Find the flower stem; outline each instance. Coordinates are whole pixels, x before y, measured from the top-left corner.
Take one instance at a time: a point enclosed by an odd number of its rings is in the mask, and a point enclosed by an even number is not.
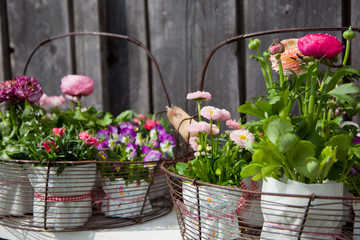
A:
[[[350,52],[350,41],[352,41],[348,39],[346,42],[346,49],[343,62],[343,66],[346,66],[349,56]]]
[[[311,131],[313,130],[314,124],[314,118],[315,100],[316,84],[316,80],[314,79],[310,79],[311,83],[310,94],[309,101],[309,105],[308,109],[309,113],[308,120],[308,130]]]
[[[263,62],[260,61],[261,70],[264,78],[265,79],[265,83],[268,90],[270,88],[269,81],[266,71],[265,67]],[[256,51],[260,59],[262,57],[260,52],[258,48],[257,47]]]
[[[200,115],[201,107],[201,101],[197,101],[198,113],[198,117],[200,123],[201,120],[201,113]]]
[[[281,59],[281,54],[276,54],[275,56],[278,61],[279,72],[280,86],[283,90],[284,86],[284,75]]]

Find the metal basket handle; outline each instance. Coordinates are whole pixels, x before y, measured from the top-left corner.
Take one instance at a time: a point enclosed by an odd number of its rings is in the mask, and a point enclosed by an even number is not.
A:
[[[245,34],[238,35],[227,39],[217,44],[212,48],[205,61],[202,70],[200,80],[199,90],[202,91],[203,89],[204,80],[206,71],[209,63],[212,57],[218,49],[228,44],[241,40],[251,37],[253,37],[272,34],[282,33],[295,32],[318,31],[345,31],[349,28],[347,27],[312,27],[308,28],[292,28],[273,30],[264,31]],[[352,28],[353,32],[354,31],[360,32],[360,28]]]
[[[82,35],[90,35],[110,37],[115,38],[122,39],[126,40],[135,44],[144,50],[151,61],[155,69],[157,75],[160,81],[160,82],[164,96],[165,104],[166,102],[167,106],[171,106],[171,104],[165,85],[163,78],[156,60],[148,48],[140,41],[134,38],[125,35],[103,32],[70,32],[68,33],[62,34],[49,37],[41,41],[36,45],[27,59],[27,60],[24,67],[23,74],[24,75],[26,75],[26,72],[29,64],[33,56],[38,49],[42,46],[51,41],[67,37]]]

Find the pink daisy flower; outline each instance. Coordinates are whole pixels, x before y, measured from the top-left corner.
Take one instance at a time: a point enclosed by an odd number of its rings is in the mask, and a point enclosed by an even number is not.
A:
[[[220,120],[221,116],[222,118],[222,113],[220,109],[210,106],[206,106],[202,108],[200,112],[201,116],[205,117],[207,119]]]
[[[199,138],[197,137],[190,137],[189,142],[191,148],[195,151],[199,150],[198,149],[199,144],[198,143]]]
[[[206,101],[211,100],[211,94],[208,92],[202,91],[198,91],[196,92],[188,93],[187,95],[187,99],[192,100],[202,101]]]
[[[236,130],[231,133],[230,135],[230,139],[236,143],[238,145],[243,148],[246,148],[246,145],[247,141],[254,142],[255,140],[255,138],[253,134],[247,130],[245,129],[239,129],[241,130]]]
[[[219,129],[214,125],[212,126],[212,130],[209,123],[202,121],[200,122],[194,122],[189,125],[188,130],[190,132],[204,132],[208,134],[216,135],[219,134]]]
[[[235,130],[239,130],[241,128],[241,124],[235,120],[231,119],[232,120],[228,120],[227,119],[226,124],[229,128],[231,128]]]
[[[221,116],[219,120],[220,120],[222,121],[231,119],[231,115],[230,112],[225,109],[221,109],[220,112],[221,112]]]

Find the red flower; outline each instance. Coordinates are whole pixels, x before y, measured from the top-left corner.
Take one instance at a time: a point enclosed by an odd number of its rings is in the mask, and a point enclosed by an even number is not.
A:
[[[59,136],[60,137],[62,137],[64,133],[66,130],[67,129],[59,128],[53,128],[52,131],[52,133]]]
[[[150,120],[146,121],[146,122],[144,126],[146,129],[150,130],[156,125],[154,124],[159,124],[159,123],[157,120],[155,123],[155,120]]]
[[[309,56],[317,58],[321,58],[325,56],[325,59],[331,59],[335,57],[341,52],[344,47],[341,43],[336,37],[327,34],[323,34],[320,33],[316,34],[310,34],[306,35],[298,40],[298,47],[301,53],[306,56]]]
[[[264,134],[260,132],[259,135],[259,137],[263,137],[264,135]]]
[[[99,140],[91,135],[90,135],[88,131],[84,131],[84,132],[79,133],[79,138],[82,140],[86,142],[86,144],[97,146],[99,144]]]
[[[41,144],[45,149],[47,152],[51,152],[51,145],[54,146],[54,141],[52,140],[46,140],[41,143]]]

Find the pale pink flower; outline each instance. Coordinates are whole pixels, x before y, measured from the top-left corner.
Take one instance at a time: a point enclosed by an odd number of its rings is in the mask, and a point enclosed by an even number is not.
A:
[[[46,111],[50,111],[52,109],[56,108],[60,108],[65,104],[66,100],[63,96],[49,96],[45,94],[43,94],[39,101],[40,106],[46,110]]]
[[[198,149],[199,144],[198,143],[199,138],[197,137],[190,137],[189,142],[191,148],[195,151],[199,150]]]
[[[211,100],[211,94],[208,92],[202,91],[198,91],[196,92],[188,93],[187,95],[187,99],[192,100],[202,101],[206,101]]]
[[[230,139],[236,143],[238,145],[243,148],[246,148],[246,145],[248,141],[250,142],[254,142],[255,140],[255,138],[253,134],[247,130],[245,129],[239,129],[241,130],[236,130],[230,133]]]
[[[226,124],[229,128],[231,128],[235,130],[239,130],[241,128],[241,124],[235,120],[231,119],[232,120],[228,120],[227,119]]]
[[[223,121],[231,119],[231,115],[230,112],[225,109],[221,109],[220,112],[221,112],[221,116],[219,120]]]
[[[210,106],[204,106],[200,111],[201,116],[205,117],[207,119],[219,120],[222,116],[222,113],[220,109]]]
[[[76,96],[89,95],[93,93],[94,91],[94,81],[89,77],[81,75],[67,75],[61,79],[61,87],[60,85],[63,94],[66,95]]]
[[[212,130],[211,128],[211,124],[210,124],[206,122],[202,121],[200,122],[194,122],[189,125],[188,130],[190,132],[204,132],[208,134],[216,135],[219,134],[219,130],[216,125],[212,125]]]
[[[194,155],[196,157],[200,156],[200,153],[199,152],[195,152]]]
[[[283,44],[285,48],[285,50],[281,55],[280,59],[282,64],[284,75],[290,75],[294,73],[297,75],[300,75],[306,72],[306,69],[302,67],[300,62],[296,60],[296,59],[300,58],[297,56],[303,56],[303,55],[299,50],[297,45],[298,39],[294,38],[291,39],[281,40],[281,44]],[[278,61],[275,57],[275,55],[271,55],[270,60],[272,64],[272,69],[277,72],[279,72],[279,68]]]

